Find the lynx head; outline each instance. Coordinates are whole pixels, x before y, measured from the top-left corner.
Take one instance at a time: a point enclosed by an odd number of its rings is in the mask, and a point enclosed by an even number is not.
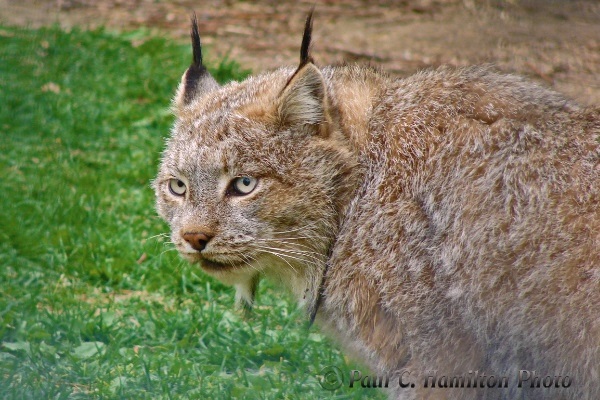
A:
[[[182,256],[222,282],[237,286],[238,299],[251,305],[258,276],[264,275],[280,281],[311,306],[324,269],[328,251],[338,228],[340,211],[347,202],[355,160],[338,128],[324,77],[309,56],[312,18],[308,15],[301,50],[301,62],[297,69],[284,68],[220,87],[203,65],[200,41],[196,19],[192,19],[193,62],[184,74],[174,100],[175,123],[163,155],[158,175],[154,182],[158,213],[170,224],[172,241]]]

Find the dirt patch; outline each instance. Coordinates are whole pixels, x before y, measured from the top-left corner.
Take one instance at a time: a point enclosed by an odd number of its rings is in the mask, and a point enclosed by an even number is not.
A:
[[[442,64],[461,65],[492,63],[500,70],[527,75],[568,95],[585,104],[600,104],[600,3],[596,0],[579,1],[555,0],[416,0],[382,1],[345,0],[337,1],[236,1],[82,0],[29,1],[0,0],[0,20],[3,24],[38,26],[57,23],[66,28],[73,26],[94,27],[101,25],[120,30],[144,27],[166,33],[179,40],[187,40],[190,11],[195,10],[198,16],[202,37],[213,58],[227,55],[255,71],[295,64],[299,56],[299,46],[304,19],[308,10],[316,3],[313,43],[313,56],[320,65],[346,61],[371,63],[399,75],[407,75],[419,69]],[[187,65],[186,59],[182,64],[181,73]]]

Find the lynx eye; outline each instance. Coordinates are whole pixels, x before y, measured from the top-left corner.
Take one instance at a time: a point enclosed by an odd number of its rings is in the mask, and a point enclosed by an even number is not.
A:
[[[170,179],[168,183],[169,189],[172,194],[176,196],[183,196],[186,192],[186,186],[184,182],[178,179]]]
[[[233,194],[240,196],[247,195],[251,193],[255,188],[258,182],[256,178],[246,176],[235,178],[232,182],[231,187],[233,191]]]

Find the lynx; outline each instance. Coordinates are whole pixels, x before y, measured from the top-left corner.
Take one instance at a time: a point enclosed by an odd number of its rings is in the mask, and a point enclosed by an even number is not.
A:
[[[583,107],[555,92],[519,77],[500,73],[488,67],[438,68],[398,80],[374,68],[351,65],[317,67],[310,54],[312,12],[307,19],[297,68],[282,68],[220,87],[204,66],[196,18],[192,22],[193,62],[183,76],[172,105],[176,119],[154,183],[159,214],[170,224],[172,241],[182,256],[216,279],[236,287],[237,302],[251,307],[259,279],[265,277],[280,283],[291,292],[313,320],[376,374],[404,371],[413,388],[389,384],[389,397],[401,399],[444,398],[531,398],[600,399],[600,107]],[[507,378],[508,384],[500,388],[445,388],[439,377],[464,377],[475,372]],[[518,384],[519,373],[529,372],[532,378]],[[547,388],[547,375],[558,381]]]

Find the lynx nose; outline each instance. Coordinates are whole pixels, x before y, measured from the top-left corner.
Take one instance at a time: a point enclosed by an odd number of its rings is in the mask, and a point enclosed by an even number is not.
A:
[[[200,232],[185,232],[182,236],[184,240],[188,242],[192,248],[198,251],[202,251],[210,240],[212,236],[208,234]]]

